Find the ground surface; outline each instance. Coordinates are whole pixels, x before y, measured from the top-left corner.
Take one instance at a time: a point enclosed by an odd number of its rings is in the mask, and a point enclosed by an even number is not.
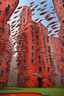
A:
[[[26,92],[34,92],[38,93],[49,94],[51,96],[64,96],[64,88],[27,88],[13,87],[6,87],[1,89],[0,87],[0,93],[13,93]]]

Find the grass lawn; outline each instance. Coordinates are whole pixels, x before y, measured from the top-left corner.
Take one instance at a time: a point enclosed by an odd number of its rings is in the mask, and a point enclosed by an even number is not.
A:
[[[13,87],[5,87],[1,89],[0,88],[0,93],[13,93],[26,92],[33,92],[40,93],[47,94],[51,96],[64,96],[64,88],[27,88]]]

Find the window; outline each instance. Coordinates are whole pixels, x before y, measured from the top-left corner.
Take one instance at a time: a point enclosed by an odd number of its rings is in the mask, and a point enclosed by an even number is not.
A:
[[[0,14],[2,14],[2,11],[0,9]]]
[[[62,20],[62,23],[64,23],[64,20]]]
[[[42,67],[39,67],[38,70],[38,72],[42,72]]]
[[[4,74],[4,70],[2,70],[0,74],[0,77],[3,77]]]
[[[38,56],[38,62],[41,62],[41,56]]]
[[[34,50],[34,46],[32,46],[32,50]]]
[[[24,76],[24,84],[26,84],[26,80],[27,80],[26,76]]]
[[[26,60],[24,60],[24,64],[26,64]]]
[[[41,28],[41,32],[43,32],[43,30]]]
[[[10,11],[10,5],[8,5],[7,4],[6,9],[9,15]]]
[[[34,34],[32,34],[32,38],[34,38]]]
[[[31,25],[31,31],[34,32],[34,25]]]
[[[52,80],[50,75],[48,75],[48,80],[49,78],[50,83],[52,83]]]
[[[56,73],[52,72],[52,76],[56,75],[54,74]]]
[[[50,72],[50,67],[49,68],[48,66],[47,71]]]
[[[1,88],[2,84],[0,81],[0,86]]]
[[[5,65],[6,64],[8,60],[6,58],[4,61]]]
[[[0,61],[0,67],[2,65],[2,61]]]
[[[60,41],[61,46],[63,43],[63,41]]]
[[[1,2],[0,2],[1,5],[3,3]]]
[[[46,58],[46,64],[48,64],[48,58]]]
[[[4,57],[4,53],[0,53],[0,57],[3,58]]]
[[[35,42],[33,38],[32,41],[33,44]]]
[[[61,61],[64,62],[64,57],[61,57]]]
[[[35,63],[33,58],[32,60],[31,58],[31,63],[34,64]]]
[[[32,57],[34,57],[34,53],[32,51]]]
[[[63,9],[64,7],[64,2],[62,5]]]
[[[26,70],[26,66],[24,66],[24,70]]]
[[[36,38],[39,39],[39,35],[37,35]]]

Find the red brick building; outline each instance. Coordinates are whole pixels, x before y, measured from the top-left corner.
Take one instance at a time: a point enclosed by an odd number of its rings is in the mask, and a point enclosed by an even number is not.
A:
[[[61,79],[63,84],[64,84],[64,0],[53,0],[54,6],[55,9],[59,20],[61,30],[60,28],[60,31],[58,32],[59,40],[59,47],[61,51],[60,56],[60,61],[61,67],[60,65],[61,69],[61,73],[62,75]]]
[[[18,0],[13,0],[15,1],[11,0],[0,0],[0,88],[2,86],[6,86],[8,81],[9,69],[10,66],[9,65],[11,59],[12,53],[11,49],[12,51],[12,47],[9,40],[10,32],[10,28],[8,24],[7,23],[7,22],[9,19],[11,15],[15,9],[18,4]]]
[[[32,13],[29,7],[25,6],[24,7],[20,15],[21,24],[20,25],[20,32],[17,40],[18,44],[17,50],[18,52],[18,56],[17,60],[18,64],[18,86],[25,87],[39,87],[37,86],[41,87],[54,86],[55,84],[55,74],[53,74],[54,67],[51,66],[50,57],[49,59],[48,44],[48,31],[46,27],[40,22],[36,22],[32,20]]]
[[[62,74],[61,70],[62,66],[61,61],[61,55],[60,57],[61,51],[59,43],[59,38],[57,37],[51,37],[50,36],[49,41],[51,52],[51,57],[53,58],[50,58],[54,61],[52,63],[55,68],[55,72],[56,76],[55,81],[56,79],[56,84],[57,86],[61,86],[62,84],[62,79],[61,81]]]

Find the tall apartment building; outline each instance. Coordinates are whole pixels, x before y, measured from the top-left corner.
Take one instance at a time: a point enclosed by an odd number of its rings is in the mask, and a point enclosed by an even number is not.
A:
[[[60,56],[60,60],[61,72],[62,76],[61,79],[64,86],[64,0],[53,0],[54,8],[55,8],[59,21],[61,30],[60,28],[60,31],[58,32],[59,40],[59,47],[61,50]]]
[[[61,69],[63,66],[61,64],[61,55],[60,57],[61,51],[59,43],[59,38],[57,37],[50,37],[49,40],[50,48],[51,52],[51,56],[53,60],[53,62],[52,63],[55,68],[55,72],[56,76],[55,81],[56,79],[56,86],[61,86],[62,85],[62,81],[61,77],[62,77]]]
[[[25,87],[41,87],[54,86],[55,84],[55,76],[54,71],[53,73],[54,68],[51,64],[49,55],[48,46],[49,46],[48,43],[48,31],[46,27],[40,22],[36,22],[32,20],[32,13],[29,7],[28,6],[24,6],[21,12],[20,17],[20,32],[17,40],[18,46],[17,45],[18,56],[17,60],[18,64],[18,86]]]
[[[8,82],[9,76],[8,78],[10,65],[9,64],[11,59],[12,53],[12,47],[9,40],[10,30],[10,28],[8,24],[7,23],[7,22],[9,19],[11,15],[15,9],[18,4],[18,0],[13,0],[15,1],[11,0],[0,0],[0,88],[2,86],[6,86]]]

